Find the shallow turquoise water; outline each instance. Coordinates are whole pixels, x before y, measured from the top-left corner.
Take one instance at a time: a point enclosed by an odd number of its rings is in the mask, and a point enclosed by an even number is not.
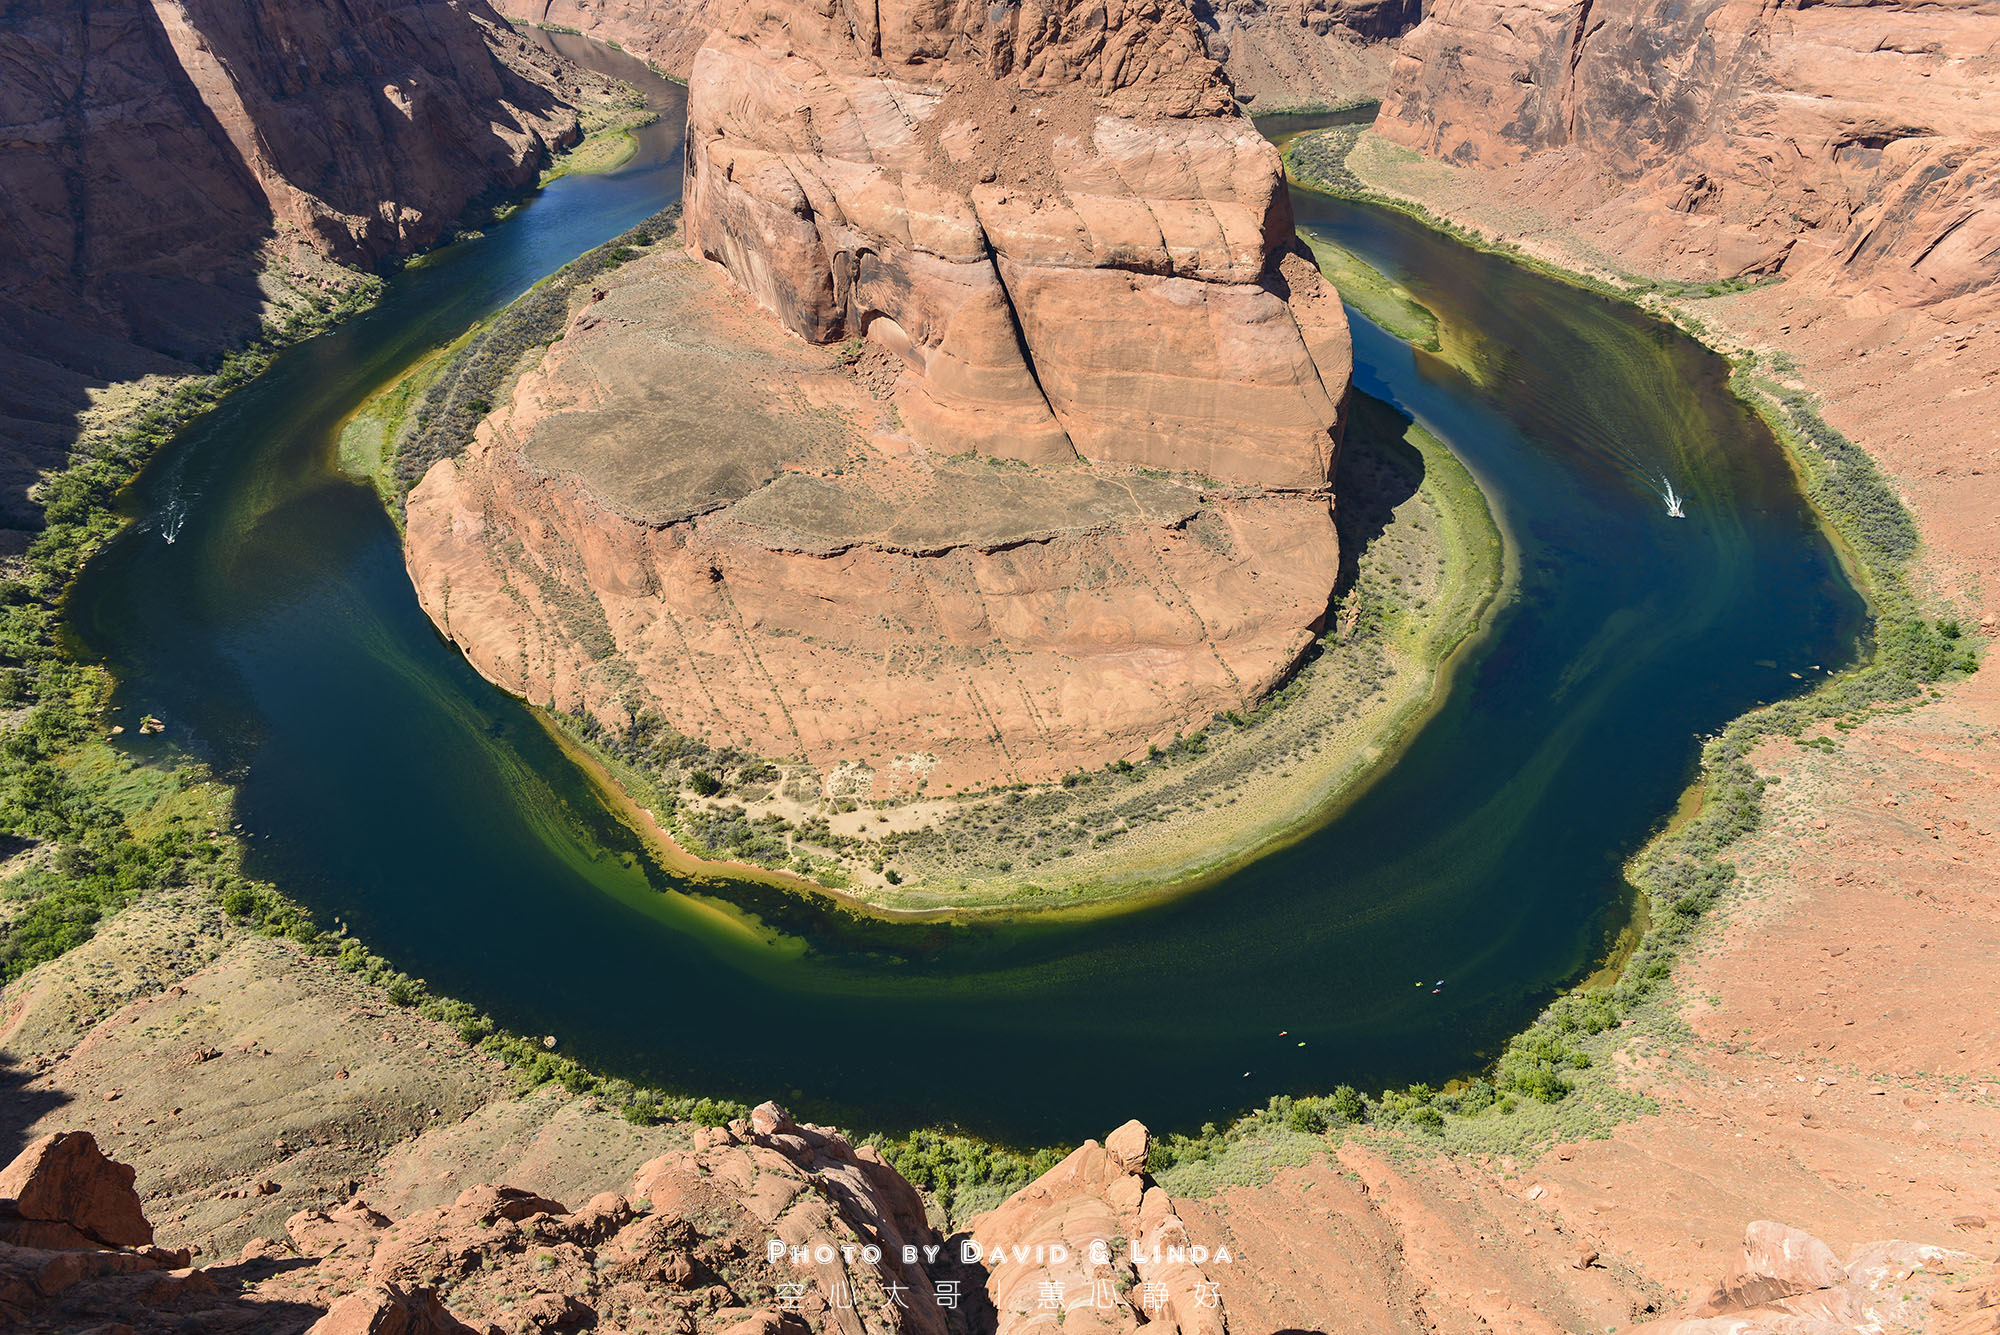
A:
[[[1394,768],[1334,822],[1207,890],[1166,906],[1088,925],[882,926],[791,901],[752,932],[658,870],[521,705],[479,680],[418,610],[391,526],[371,492],[338,476],[331,455],[337,423],[376,387],[563,262],[673,200],[679,190],[679,90],[653,80],[665,117],[624,172],[559,180],[512,219],[396,278],[378,309],[282,357],[261,380],[188,429],[146,473],[131,500],[142,520],[87,570],[72,603],[80,636],[118,672],[123,721],[156,712],[169,732],[134,749],[191,748],[239,779],[253,867],[433,985],[621,1074],[687,1091],[781,1098],[867,1128],[947,1121],[1015,1142],[1073,1140],[1137,1115],[1158,1128],[1195,1126],[1281,1092],[1442,1079],[1477,1066],[1603,952],[1628,912],[1619,869],[1690,778],[1698,734],[1798,684],[1788,673],[1851,658],[1863,617],[1766,430],[1725,392],[1722,363],[1667,327],[1374,210],[1298,195],[1299,217],[1396,275],[1474,345],[1472,378],[1357,321],[1357,385],[1419,418],[1452,445],[1488,490],[1522,569],[1518,595],[1459,673],[1448,701]],[[1691,498],[1689,519],[1667,519],[1650,477],[1666,471]]]

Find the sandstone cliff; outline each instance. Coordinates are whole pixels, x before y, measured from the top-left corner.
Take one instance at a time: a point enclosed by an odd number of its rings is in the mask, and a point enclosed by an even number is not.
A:
[[[1379,98],[1387,85],[1394,41],[1422,17],[1417,0],[1196,0],[1192,7],[1206,53],[1224,66],[1237,96],[1258,110]],[[514,21],[579,31],[599,40],[617,43],[674,76],[686,78],[709,32],[728,23],[736,0],[497,0],[496,8]]]
[[[1420,21],[1423,6],[1415,0],[1209,0],[1195,6],[1208,52],[1224,65],[1237,96],[1257,113],[1300,107],[1339,105],[1382,97],[1387,90],[1398,39]]]
[[[0,512],[26,516],[21,492],[67,445],[93,388],[149,372],[179,373],[256,330],[284,277],[306,292],[339,279],[318,257],[364,266],[437,240],[475,196],[531,182],[548,145],[575,135],[575,116],[553,91],[561,78],[478,0],[361,0],[262,5],[236,0],[116,0],[112,3],[9,5],[0,24],[7,56],[0,78],[0,343],[12,360],[0,392],[8,450]]]
[[[1665,268],[1703,278],[1778,273],[1899,307],[1948,301],[1994,283],[2000,259],[2000,17],[1984,2],[1770,5],[1728,0],[1685,5],[1648,0],[1541,0],[1503,6],[1484,0],[1440,0],[1405,42],[1377,128],[1392,139],[1461,166],[1499,168],[1554,154],[1565,166],[1543,178],[1544,196],[1572,213],[1589,215],[1611,249],[1638,268]]]
[[[709,745],[808,762],[831,793],[862,796],[1056,777],[1072,769],[1138,756],[1222,711],[1246,707],[1283,678],[1315,635],[1339,570],[1339,550],[1317,457],[1290,457],[1304,489],[1255,487],[1078,461],[1040,464],[920,449],[902,433],[890,396],[908,368],[886,350],[834,352],[798,343],[744,300],[720,273],[674,250],[636,260],[605,280],[461,457],[437,464],[408,498],[407,561],[425,608],[487,677],[532,701],[591,712],[615,729],[648,712]]]
[[[852,28],[840,10],[746,4],[698,55],[690,83],[685,205],[689,247],[719,264],[792,331],[815,343],[862,337],[893,352],[908,368],[896,400],[911,436],[924,446],[1048,464],[1077,458],[1201,473],[1221,481],[1309,490],[1328,486],[1348,363],[1345,321],[1312,263],[1298,256],[1277,153],[1234,108],[1226,78],[1203,52],[1191,13],[1175,4],[1130,0],[1109,6],[1057,4],[1032,15],[991,16],[976,6],[892,13]]]
[[[1296,243],[1276,153],[1238,112],[1186,9],[1140,1],[1110,8],[1063,5],[1016,23],[969,8],[883,13],[858,29],[829,7],[749,4],[700,52],[690,84],[684,242],[707,266],[650,256],[601,286],[460,457],[435,467],[408,499],[409,566],[428,611],[488,677],[536,702],[590,713],[615,730],[648,713],[707,745],[804,762],[849,796],[1041,781],[1145,753],[1223,712],[1251,706],[1289,673],[1322,623],[1339,567],[1330,488],[1352,353],[1340,301]],[[784,326],[757,314],[730,279]]]
[[[596,40],[618,45],[678,79],[686,77],[700,48],[735,0],[497,0],[496,9],[511,20],[553,28],[573,29]]]

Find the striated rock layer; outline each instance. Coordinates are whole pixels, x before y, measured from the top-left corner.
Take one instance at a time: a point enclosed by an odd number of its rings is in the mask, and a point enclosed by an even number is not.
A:
[[[1636,265],[1720,278],[1776,272],[1894,308],[1947,301],[1993,283],[2000,248],[2000,12],[1986,2],[1773,5],[1721,0],[1685,5],[1649,0],[1440,0],[1405,42],[1377,128],[1388,138],[1462,166],[1505,168],[1537,156],[1563,153],[1571,166],[1547,185],[1571,213],[1590,212],[1606,247]]]
[[[1196,8],[1209,54],[1224,65],[1238,98],[1259,114],[1293,108],[1336,106],[1382,98],[1387,88],[1399,38],[1421,20],[1423,7],[1414,0],[1209,0]]]
[[[710,31],[729,10],[734,0],[496,0],[495,8],[511,20],[550,28],[575,30],[598,41],[617,44],[674,77],[685,78]]]
[[[181,373],[256,330],[272,299],[262,279],[273,270],[299,270],[310,287],[318,255],[361,266],[438,240],[471,200],[496,187],[529,184],[549,144],[575,136],[576,116],[555,94],[562,80],[479,0],[307,0],[271,6],[236,0],[103,0],[8,6],[0,20],[0,251],[0,344],[13,362],[0,387],[0,516],[28,513],[20,493],[75,435],[75,418],[94,387],[150,372]]]
[[[1060,5],[1033,16],[941,7],[857,19],[813,4],[749,4],[700,53],[691,78],[683,239],[700,263],[647,257],[597,291],[462,457],[436,466],[408,500],[408,563],[425,606],[486,676],[527,697],[622,727],[649,713],[705,743],[806,762],[848,795],[1042,781],[1130,757],[1257,700],[1287,675],[1320,627],[1339,570],[1330,487],[1352,354],[1340,300],[1296,242],[1276,153],[1239,113],[1186,8],[1140,0],[1110,8]]]
[[[1208,0],[1191,5],[1206,54],[1223,66],[1238,98],[1260,110],[1382,96],[1394,56],[1393,41],[1419,21],[1422,6],[1412,0]],[[496,9],[515,21],[578,31],[602,41],[615,42],[676,77],[687,77],[711,30],[728,25],[736,0],[496,0]]]
[[[867,338],[906,364],[896,403],[913,439],[928,447],[1053,465],[1077,458],[1200,473],[1224,482],[1312,490],[1328,486],[1350,361],[1345,320],[1312,263],[1299,257],[1277,153],[1235,109],[1225,76],[1204,53],[1191,12],[1173,3],[1056,4],[1031,13],[942,5],[851,20],[838,6],[751,2],[699,53],[690,80],[685,212],[689,248],[720,265],[791,330],[814,343]]]
[[[629,263],[599,289],[461,457],[435,465],[407,502],[407,560],[424,607],[485,676],[535,702],[589,711],[616,728],[647,712],[710,744],[810,762],[831,789],[861,796],[1050,777],[1128,757],[1262,696],[1289,671],[1323,619],[1340,560],[1326,490],[1224,486],[1201,478],[1069,460],[1044,464],[924,451],[904,437],[888,402],[903,365],[881,349],[855,357],[801,344],[754,309],[718,271],[675,250]]]

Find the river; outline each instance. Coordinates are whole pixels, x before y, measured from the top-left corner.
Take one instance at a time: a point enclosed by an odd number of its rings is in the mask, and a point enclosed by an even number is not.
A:
[[[1692,776],[1699,734],[1855,655],[1864,616],[1767,430],[1726,391],[1723,362],[1656,320],[1455,243],[1396,214],[1298,193],[1298,217],[1392,274],[1438,312],[1463,351],[1448,364],[1356,320],[1357,386],[1421,419],[1463,459],[1487,491],[1519,568],[1518,590],[1456,672],[1447,701],[1391,769],[1332,823],[1193,896],[1103,921],[965,926],[872,923],[795,900],[764,920],[674,882],[520,703],[480,680],[418,609],[392,526],[372,491],[338,472],[337,428],[374,390],[563,263],[672,201],[679,193],[682,92],[616,53],[550,37],[645,85],[663,114],[619,173],[560,178],[512,217],[394,277],[377,308],[294,350],[167,446],[127,497],[136,522],[85,570],[70,603],[76,635],[115,671],[124,743],[143,756],[201,755],[238,782],[249,866],[432,986],[618,1074],[685,1092],[779,1099],[865,1129],[947,1123],[1016,1143],[1075,1141],[1137,1115],[1158,1129],[1189,1128],[1282,1093],[1439,1080],[1477,1067],[1605,952],[1631,910],[1620,870]],[[1662,472],[1690,497],[1687,519],[1670,519],[1652,487]],[[169,725],[154,739],[131,726],[148,711]]]

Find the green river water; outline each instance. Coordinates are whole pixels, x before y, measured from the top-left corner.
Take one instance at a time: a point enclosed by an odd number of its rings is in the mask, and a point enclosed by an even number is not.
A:
[[[1700,734],[1854,656],[1865,619],[1767,430],[1726,391],[1724,363],[1658,321],[1454,243],[1396,214],[1297,193],[1298,218],[1405,283],[1466,344],[1469,375],[1356,320],[1357,386],[1423,421],[1475,472],[1507,532],[1519,586],[1456,672],[1448,699],[1389,771],[1331,823],[1194,895],[1101,921],[889,925],[761,890],[725,902],[665,874],[521,704],[481,681],[419,611],[382,505],[335,466],[337,427],[372,391],[564,262],[671,202],[679,193],[681,93],[610,52],[584,54],[646,84],[664,114],[622,171],[559,179],[512,218],[396,277],[378,308],[282,356],[267,374],[187,429],[149,468],[128,500],[139,521],[90,565],[70,603],[79,638],[115,670],[127,744],[142,754],[193,751],[238,781],[251,867],[419,977],[612,1072],[681,1091],[779,1099],[868,1129],[945,1122],[1020,1144],[1075,1140],[1137,1115],[1158,1129],[1188,1128],[1282,1093],[1439,1080],[1476,1068],[1604,953],[1631,911],[1620,868],[1690,780]],[[1662,472],[1690,497],[1688,518],[1669,519],[1655,488]],[[146,711],[167,720],[164,738],[138,738],[131,726]]]

